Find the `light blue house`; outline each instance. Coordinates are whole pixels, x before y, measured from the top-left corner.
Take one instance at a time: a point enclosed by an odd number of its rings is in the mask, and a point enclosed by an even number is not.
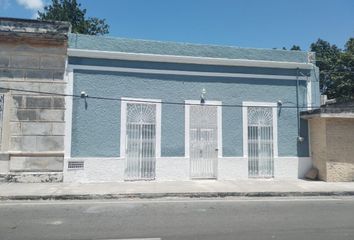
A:
[[[319,105],[318,71],[314,64],[314,55],[308,52],[245,48],[138,40],[80,35],[72,34],[69,41],[67,73],[67,92],[75,97],[67,97],[64,181],[100,181],[155,180],[229,179],[256,178],[301,178],[312,165],[310,151],[307,121],[299,119],[299,112]]]

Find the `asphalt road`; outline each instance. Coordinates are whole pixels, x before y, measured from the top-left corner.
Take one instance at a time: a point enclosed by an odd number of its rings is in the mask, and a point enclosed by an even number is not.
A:
[[[354,198],[348,198],[336,199],[332,198],[290,199],[263,199],[257,198],[256,200],[242,199],[212,200],[162,200],[141,201],[137,200],[125,201],[53,201],[31,202],[0,202],[0,240],[15,239],[21,240],[28,239],[84,239],[140,239],[153,238],[165,240],[184,239],[213,240],[248,239],[252,240],[263,239],[298,239],[325,240],[354,239]]]

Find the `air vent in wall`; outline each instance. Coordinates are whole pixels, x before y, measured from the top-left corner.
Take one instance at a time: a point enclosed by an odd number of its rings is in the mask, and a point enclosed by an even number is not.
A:
[[[75,170],[84,169],[84,161],[69,161],[68,164],[68,169]]]

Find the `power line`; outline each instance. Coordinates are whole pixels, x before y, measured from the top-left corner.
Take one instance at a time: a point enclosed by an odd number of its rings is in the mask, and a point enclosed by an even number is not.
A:
[[[112,101],[120,101],[118,102],[129,101],[121,98],[104,97],[96,96],[92,96],[86,95],[86,96],[70,94],[65,94],[55,93],[42,91],[24,90],[25,89],[8,88],[0,87],[0,89],[11,91],[16,91],[20,92],[33,93],[47,95],[66,97],[78,98],[89,99],[101,100]],[[197,103],[196,103],[174,102],[170,101],[162,101],[158,103],[169,105],[183,105],[181,106],[192,105],[198,106],[201,104]],[[238,108],[247,107],[240,104],[206,104],[208,103],[202,105],[206,106],[210,106],[231,107],[240,107]],[[280,108],[299,109],[306,109],[309,107],[307,106],[289,106],[282,105],[283,103],[279,105]],[[143,103],[156,103],[156,101],[146,100],[133,100],[134,102]],[[342,106],[344,107],[330,107],[333,109],[337,108],[344,109],[348,108],[349,109],[354,109],[354,107]],[[312,106],[312,108],[320,108],[320,106]],[[292,103],[290,102],[284,102],[287,103]],[[294,105],[296,105],[295,102]],[[257,106],[260,107],[262,106]]]

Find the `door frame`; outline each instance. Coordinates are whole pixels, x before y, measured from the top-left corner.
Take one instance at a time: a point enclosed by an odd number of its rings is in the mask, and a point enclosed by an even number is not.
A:
[[[185,158],[190,158],[190,106],[193,105],[201,105],[200,100],[185,100]],[[217,137],[218,145],[217,143],[218,151],[218,158],[220,158],[223,156],[222,145],[222,102],[220,101],[212,101],[206,100],[208,101],[205,101],[204,105],[209,105],[214,106],[212,105],[217,105],[217,126],[218,128],[217,133]]]
[[[127,103],[146,104],[152,104],[156,105],[156,139],[155,154],[156,154],[155,158],[160,158],[161,156],[161,100],[157,99],[132,98],[121,97],[121,117],[120,138],[120,158],[125,160],[126,156],[126,132],[127,110]]]
[[[248,161],[248,111],[248,107],[272,107],[273,121],[273,162],[278,156],[278,104],[275,102],[249,102],[244,101],[243,103],[242,101],[242,108],[243,130],[243,157]]]

